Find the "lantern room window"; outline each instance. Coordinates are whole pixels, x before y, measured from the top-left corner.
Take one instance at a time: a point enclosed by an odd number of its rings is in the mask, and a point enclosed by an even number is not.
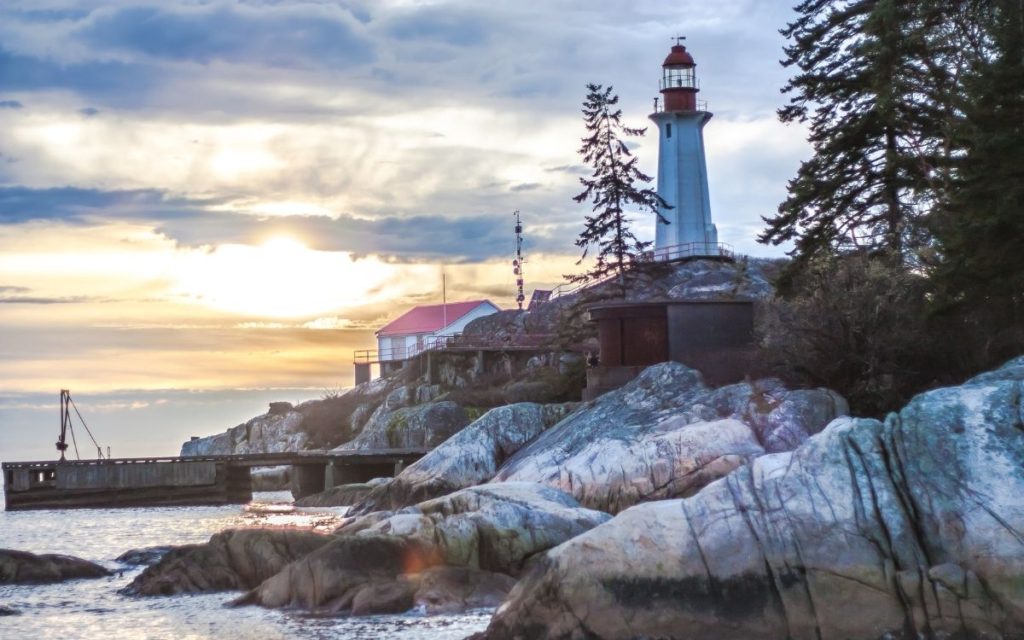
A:
[[[687,65],[688,66],[669,66],[665,67],[663,76],[661,89],[682,88],[687,88],[696,89],[695,67]]]

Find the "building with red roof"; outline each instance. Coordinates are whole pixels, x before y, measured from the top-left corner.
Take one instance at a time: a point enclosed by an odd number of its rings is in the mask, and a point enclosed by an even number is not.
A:
[[[431,344],[435,337],[459,335],[472,320],[499,312],[500,308],[488,300],[474,300],[469,301],[416,306],[376,331],[380,361],[404,360],[415,355]]]

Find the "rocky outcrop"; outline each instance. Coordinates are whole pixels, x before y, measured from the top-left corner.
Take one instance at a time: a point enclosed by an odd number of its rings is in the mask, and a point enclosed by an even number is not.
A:
[[[155,546],[130,550],[117,557],[115,561],[126,565],[143,566],[150,566],[155,564],[161,560],[165,555],[175,548],[171,546]]]
[[[422,458],[405,469],[390,482],[374,489],[355,509],[358,514],[384,509],[396,509],[448,494],[461,489],[481,484],[491,479],[503,462],[533,438],[565,417],[576,404],[541,405],[533,403],[518,403],[492,409]]]
[[[0,584],[26,584],[59,582],[72,579],[105,577],[112,573],[105,568],[92,562],[68,555],[48,554],[39,555],[27,552],[0,548]]]
[[[289,563],[308,554],[330,542],[329,536],[304,531],[259,529],[226,530],[216,534],[205,544],[178,547],[163,555],[159,562],[145,570],[121,591],[126,594],[147,596],[216,591],[250,589],[281,570]]]
[[[687,496],[747,462],[768,452],[791,449],[848,410],[844,399],[829,390],[789,390],[780,382],[772,379],[711,389],[704,384],[699,372],[673,362],[652,366],[630,383],[587,404],[513,454],[495,473],[492,482],[521,481],[542,482],[571,494],[586,507],[614,513],[642,501]]]
[[[287,403],[272,403],[271,411],[233,428],[224,433],[202,438],[195,438],[183,443],[180,455],[184,457],[253,453],[271,453],[303,450],[306,446],[308,436],[301,428],[304,416],[298,411],[285,409],[284,404],[290,409],[291,405]]]
[[[324,613],[381,612],[379,607],[364,608],[359,604],[384,600],[396,609],[400,603],[409,607],[422,586],[429,587],[421,597],[440,607],[451,607],[459,601],[476,602],[492,589],[495,581],[475,573],[438,574],[425,584],[420,577],[410,577],[433,567],[460,567],[473,571],[510,574],[519,572],[530,558],[607,520],[609,515],[581,508],[572,498],[556,490],[531,483],[509,483],[504,485],[473,487],[396,513],[380,512],[357,518],[337,530],[336,540],[292,564],[238,601],[242,604],[257,604],[269,607],[291,606]]]
[[[420,540],[425,547],[434,548],[444,564],[469,567],[510,574],[518,573],[528,558],[575,536],[610,518],[607,514],[583,508],[570,496],[560,491],[534,483],[511,482],[467,488],[447,496],[423,502],[395,513],[377,512],[350,521],[337,530],[337,534],[385,534]]]
[[[674,266],[671,273],[654,284],[655,291],[648,294],[652,299],[664,290],[663,298],[685,300],[711,300],[732,299],[755,300],[768,298],[775,292],[771,282],[774,278],[775,263],[769,260],[744,258],[732,263],[714,260],[697,260],[684,262]]]
[[[355,483],[336,486],[319,493],[304,497],[294,502],[296,507],[345,507],[354,505],[368,498],[373,490],[390,482],[390,478],[377,478],[365,483]]]
[[[182,445],[181,456],[195,456],[294,451],[334,444],[359,433],[377,408],[397,391],[406,394],[405,407],[408,403],[408,390],[404,391],[409,383],[403,375],[379,378],[357,386],[342,393],[331,393],[320,399],[307,401],[294,406],[287,402],[271,402],[267,413],[256,417],[223,433],[201,438],[195,437]]]
[[[746,257],[733,262],[717,260],[694,260],[672,264],[660,263],[650,264],[647,270],[633,274],[630,280],[626,299],[630,301],[674,300],[759,300],[769,298],[775,290],[771,284],[778,270],[776,261]],[[473,320],[464,330],[464,334],[470,336],[482,335],[499,340],[513,341],[554,335],[565,329],[567,323],[583,325],[586,321],[582,314],[575,313],[572,308],[581,298],[581,292],[572,292],[547,302],[528,312],[508,310]],[[615,281],[590,286],[585,293],[589,301],[621,296]]]
[[[552,551],[518,584],[485,633],[487,639],[651,638],[718,639],[930,637],[1024,638],[1024,426],[1024,362],[1023,358],[959,386],[924,393],[884,421],[840,418],[792,452],[762,456],[690,498],[639,505]]]
[[[387,401],[381,405],[369,420],[359,436],[335,449],[337,450],[357,450],[399,448],[431,448],[440,444],[460,430],[469,423],[469,417],[461,406],[451,401],[439,401],[409,407],[405,407],[389,410]],[[404,387],[400,389],[408,392],[408,388]]]

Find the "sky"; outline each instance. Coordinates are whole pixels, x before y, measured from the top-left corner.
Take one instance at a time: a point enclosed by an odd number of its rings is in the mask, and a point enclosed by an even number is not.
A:
[[[521,211],[526,235],[526,288],[550,288],[578,269],[574,242],[588,209],[572,200],[586,171],[576,151],[583,133],[580,106],[589,82],[614,86],[629,126],[645,126],[673,35],[685,35],[712,118],[705,131],[712,211],[722,241],[749,255],[776,256],[785,249],[756,244],[761,215],[773,214],[808,147],[803,129],[778,123],[774,112],[784,103],[781,28],[793,15],[786,0],[690,0],[465,2],[420,0],[5,0],[0,3],[0,459],[49,458],[58,427],[57,391],[68,387],[98,440],[116,455],[169,455],[190,435],[209,435],[264,412],[269,400],[303,401],[352,384],[352,350],[373,347],[373,330],[415,304],[441,301],[441,272],[445,272],[448,300],[488,298],[505,307],[514,305],[512,211]],[[656,173],[656,135],[630,142],[646,173]],[[653,239],[653,219],[634,220],[639,236]]]

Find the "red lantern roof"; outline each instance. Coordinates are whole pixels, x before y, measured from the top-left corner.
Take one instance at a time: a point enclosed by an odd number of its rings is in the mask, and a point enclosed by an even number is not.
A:
[[[679,65],[696,66],[692,57],[686,50],[685,46],[677,44],[677,45],[672,46],[670,54],[666,58],[662,66]]]

